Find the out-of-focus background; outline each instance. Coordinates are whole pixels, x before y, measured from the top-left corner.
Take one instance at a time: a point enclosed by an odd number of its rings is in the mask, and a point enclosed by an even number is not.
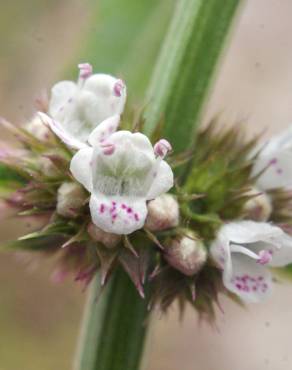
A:
[[[114,0],[24,0],[0,1],[0,115],[16,123],[24,122],[32,116],[34,98],[45,88],[49,87],[60,78],[74,76],[74,65],[86,58],[100,71],[114,73],[126,79],[132,102],[138,105],[143,103],[143,95],[174,4],[175,0],[120,1]],[[286,370],[292,367],[292,286],[281,284],[276,287],[273,297],[268,302],[243,309],[223,300],[224,313],[218,313],[217,328],[211,328],[204,324],[200,325],[194,312],[188,309],[183,322],[179,322],[175,307],[164,318],[156,317],[149,343],[149,359],[145,370],[264,370]],[[243,8],[227,48],[205,115],[205,121],[220,110],[227,120],[247,119],[246,125],[250,135],[265,129],[266,137],[287,127],[292,121],[292,0],[248,0]],[[0,255],[0,370],[70,370],[85,294],[71,281],[61,285],[54,285],[49,278],[53,267],[48,263],[38,262],[28,265],[14,256]],[[12,219],[0,225],[0,240],[8,239],[20,233],[20,225]],[[4,134],[0,132],[1,140],[5,139]]]

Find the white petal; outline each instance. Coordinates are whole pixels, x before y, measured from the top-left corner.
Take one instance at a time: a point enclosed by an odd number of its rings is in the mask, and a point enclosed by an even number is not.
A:
[[[90,192],[92,191],[92,165],[91,167],[92,162],[93,148],[88,147],[78,151],[73,157],[70,164],[70,170],[75,179],[79,182]]]
[[[280,267],[285,266],[292,263],[292,239],[290,235],[285,234],[279,239],[278,243],[279,247],[273,249],[272,252],[272,259],[270,263],[269,262],[269,266],[276,267]]]
[[[159,164],[155,170],[151,173],[152,179],[152,183],[149,190],[147,194],[147,200],[155,199],[158,196],[164,193],[165,193],[173,187],[174,182],[174,178],[173,173],[171,168],[166,162],[162,160],[163,161],[159,161]]]
[[[233,222],[225,225],[219,230],[220,235],[224,235],[226,238],[235,243],[242,244],[248,244],[255,243],[260,241],[272,244],[277,246],[282,238],[284,233],[279,227],[271,225],[272,224],[262,222],[246,221],[239,221],[237,222]]]
[[[256,175],[265,170],[260,176],[257,181],[257,186],[262,189],[265,190],[282,187],[292,187],[292,152],[287,150],[283,150],[271,155],[260,156],[256,162],[253,170],[253,174]]]
[[[84,114],[88,121],[93,122],[99,123],[111,116],[115,115],[119,115],[123,112],[126,99],[126,86],[122,91],[120,96],[115,96],[115,85],[119,80],[112,76],[104,74],[94,74],[85,81],[82,91],[82,95],[84,92],[84,98],[81,96],[80,98],[82,102],[82,98],[86,104],[84,104]]]
[[[129,234],[143,227],[144,225],[147,214],[146,200],[141,198],[116,197],[118,196],[107,197],[97,194],[92,194],[90,201],[90,210],[93,223],[104,231],[116,234]]]
[[[133,196],[145,197],[151,184],[148,180],[153,168],[155,161],[153,150],[149,153],[145,143],[145,147],[141,146],[141,142],[137,143],[143,135],[138,136],[127,131],[119,131],[110,136],[109,144],[112,150],[109,152],[101,145],[95,148],[93,164],[94,168],[94,176],[93,180],[95,191],[108,195]],[[151,182],[153,181],[151,177]]]
[[[230,241],[226,235],[220,231],[219,232],[216,239],[212,242],[210,249],[210,253],[213,259],[219,267],[223,270],[230,270],[231,268],[231,260],[230,245]]]
[[[121,147],[126,151],[128,147],[129,143],[131,143],[133,147],[136,152],[141,152],[147,156],[150,160],[155,161],[154,151],[151,143],[147,136],[141,133],[131,133],[130,131],[122,130],[121,130],[113,134],[111,137],[111,142]]]
[[[100,143],[109,138],[109,136],[116,132],[120,122],[120,117],[119,115],[115,115],[113,116],[108,118],[99,124],[92,132],[89,137],[88,142],[93,146],[100,144]]]
[[[70,81],[61,81],[54,85],[51,91],[51,97],[49,107],[49,111],[50,115],[55,118],[59,118],[58,116],[61,114],[65,107],[72,98],[76,93],[78,89],[76,84],[74,82]]]
[[[154,160],[155,158],[154,154],[154,150],[150,141],[147,136],[141,133],[137,132],[137,133],[132,134],[132,141],[136,148],[143,152],[143,153],[147,155]]]
[[[248,257],[239,253],[232,254],[232,265],[230,271],[224,269],[223,278],[223,282],[226,288],[239,296],[245,303],[257,303],[269,296],[271,292],[272,282],[271,274],[266,267],[260,265],[255,261]]]
[[[270,156],[279,151],[287,149],[288,150],[292,150],[292,124],[290,127],[280,134],[273,137],[268,141],[264,147],[261,152],[261,155],[266,156]]]
[[[79,149],[87,147],[87,145],[83,142],[77,139],[71,135],[63,128],[61,123],[58,121],[53,119],[44,113],[40,112],[38,112],[38,114],[43,122],[44,124],[48,125],[51,129],[65,144],[74,149]]]

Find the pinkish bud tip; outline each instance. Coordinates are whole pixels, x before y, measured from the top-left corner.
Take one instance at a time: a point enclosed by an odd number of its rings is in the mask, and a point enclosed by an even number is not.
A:
[[[154,151],[155,155],[156,155],[163,158],[168,154],[168,152],[172,150],[172,146],[171,145],[167,140],[163,139],[160,139],[154,146]]]
[[[111,143],[107,142],[105,143],[103,143],[100,145],[103,152],[103,154],[108,155],[112,155],[114,153],[115,149],[115,145]]]
[[[83,79],[86,79],[92,75],[93,69],[91,64],[87,63],[81,63],[77,65],[80,71],[79,73],[79,77]]]
[[[123,89],[125,88],[125,84],[124,84],[123,80],[119,79],[119,81],[118,79],[114,86],[114,95],[117,97],[121,97]]]

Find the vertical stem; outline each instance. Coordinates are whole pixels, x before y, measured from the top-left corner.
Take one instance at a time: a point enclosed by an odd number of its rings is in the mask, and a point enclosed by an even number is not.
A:
[[[146,112],[145,134],[150,135],[154,132],[159,121],[164,118],[163,132],[165,137],[170,140],[175,151],[183,150],[191,144],[195,130],[198,126],[199,119],[221,54],[224,48],[225,42],[237,9],[242,0],[179,0],[173,18],[154,71],[148,92],[149,107]]]
[[[100,281],[99,276],[96,276],[90,287],[88,294],[80,339],[79,348],[75,361],[74,370],[138,370],[143,350],[143,347],[146,334],[146,325],[147,307],[146,303],[138,294],[133,284],[125,273],[120,268],[115,274],[97,302],[97,295],[100,288]]]

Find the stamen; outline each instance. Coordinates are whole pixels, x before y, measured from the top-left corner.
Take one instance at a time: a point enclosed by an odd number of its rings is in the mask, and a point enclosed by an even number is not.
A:
[[[258,263],[262,265],[265,265],[271,262],[273,253],[271,250],[261,250],[259,253],[259,258],[257,262]]]
[[[121,97],[122,93],[123,90],[125,86],[124,82],[121,79],[117,80],[117,81],[114,86],[114,95],[117,97]]]
[[[154,151],[155,155],[160,157],[163,158],[168,154],[168,152],[172,150],[172,146],[171,145],[167,140],[163,139],[160,139],[154,146]]]
[[[233,252],[238,252],[246,255],[254,259],[258,260],[259,258],[259,256],[255,253],[253,252],[249,249],[240,245],[235,244],[231,244],[230,247],[230,251]]]
[[[91,64],[87,63],[81,63],[77,65],[80,71],[79,74],[79,78],[84,80],[91,76],[92,74],[93,69]]]

